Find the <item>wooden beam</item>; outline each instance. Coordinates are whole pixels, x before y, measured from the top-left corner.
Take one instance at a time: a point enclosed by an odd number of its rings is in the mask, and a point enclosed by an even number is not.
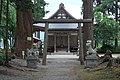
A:
[[[63,29],[59,28],[50,28],[47,30],[52,31],[78,31],[78,28],[70,29],[72,28],[67,29],[69,28],[63,28],[65,29],[61,28]]]
[[[92,19],[41,19],[39,20],[35,20],[34,23],[47,23],[45,22],[52,23],[91,23],[92,21]]]
[[[59,28],[49,28],[48,31],[78,31],[78,28],[73,28],[75,29],[71,28],[61,28],[63,29]],[[45,31],[45,27],[38,26],[34,26],[33,24],[33,31]]]
[[[33,25],[33,31],[45,31],[45,27]]]

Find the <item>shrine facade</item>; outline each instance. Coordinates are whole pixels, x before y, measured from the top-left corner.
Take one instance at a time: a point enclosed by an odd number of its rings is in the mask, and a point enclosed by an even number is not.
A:
[[[48,42],[47,51],[50,52],[57,52],[61,51],[70,52],[77,52],[78,48],[78,29],[77,31],[78,24],[76,23],[56,23],[54,24],[50,24],[48,32]],[[75,19],[68,11],[67,12],[63,3],[62,2],[59,6],[59,9],[50,17],[47,19],[62,20],[71,19]]]

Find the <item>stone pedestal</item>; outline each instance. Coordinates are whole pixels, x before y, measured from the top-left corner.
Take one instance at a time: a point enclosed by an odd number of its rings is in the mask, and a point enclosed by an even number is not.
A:
[[[97,67],[98,63],[98,56],[95,54],[90,54],[92,55],[87,55],[85,58],[85,68],[92,68]]]
[[[27,67],[30,68],[37,68],[37,67],[39,60],[37,56],[31,55],[26,58],[27,62]]]

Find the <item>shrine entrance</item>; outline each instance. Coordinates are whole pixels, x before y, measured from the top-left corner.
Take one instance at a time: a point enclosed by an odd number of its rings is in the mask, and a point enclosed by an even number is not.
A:
[[[47,49],[49,49],[46,51],[54,53],[59,52],[69,52],[67,53],[73,52],[77,52],[78,48],[78,32],[77,34],[78,30],[76,29],[69,29],[65,28],[67,29],[56,29],[58,30],[52,29],[53,30],[49,29],[48,32],[48,45]]]
[[[69,40],[68,42],[69,38],[68,36],[66,32],[66,34],[61,34],[63,33],[56,35],[56,43],[54,44],[56,44],[55,48],[56,46],[56,51],[54,52],[71,52],[67,50],[69,50],[69,49],[68,45],[69,47]],[[66,43],[66,41],[67,41],[67,42]]]
[[[57,52],[62,51],[68,52],[68,53],[79,49],[79,58],[82,64],[84,60],[83,49],[83,39],[82,30],[83,30],[81,26],[81,23],[90,23],[93,21],[90,19],[76,19],[70,14],[66,11],[63,3],[61,3],[58,10],[49,18],[47,19],[42,19],[34,21],[35,24],[40,23],[44,23],[44,27],[45,26],[43,30],[45,31],[44,38],[44,42],[43,59],[43,65],[47,64],[46,63],[46,58],[47,52],[55,52],[53,53]],[[78,40],[80,45],[78,48]]]

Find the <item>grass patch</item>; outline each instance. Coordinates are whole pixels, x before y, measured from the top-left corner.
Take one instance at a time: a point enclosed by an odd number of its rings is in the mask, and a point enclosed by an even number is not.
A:
[[[120,80],[120,65],[119,67],[109,68],[98,68],[90,70],[86,70],[82,67],[79,67],[75,68],[75,72],[76,74],[80,79],[81,80]]]

